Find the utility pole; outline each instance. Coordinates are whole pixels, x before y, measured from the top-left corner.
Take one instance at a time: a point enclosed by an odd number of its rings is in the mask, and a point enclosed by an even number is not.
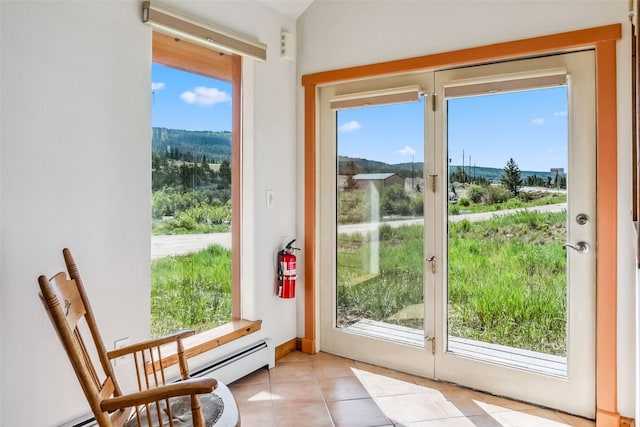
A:
[[[462,155],[462,178],[463,182],[466,182],[465,171],[465,155],[464,150],[463,148]]]

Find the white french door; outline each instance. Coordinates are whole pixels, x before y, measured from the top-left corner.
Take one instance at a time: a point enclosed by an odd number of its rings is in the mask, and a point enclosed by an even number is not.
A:
[[[425,351],[425,305],[425,301],[433,301],[433,291],[425,291],[425,280],[433,280],[424,273],[424,254],[429,241],[434,239],[433,230],[425,232],[425,224],[434,224],[424,206],[434,206],[435,194],[424,190],[424,161],[434,167],[433,155],[427,153],[426,135],[433,130],[434,114],[428,113],[431,99],[423,94],[434,86],[432,73],[386,78],[382,81],[372,80],[322,88],[320,92],[321,126],[319,225],[320,256],[321,350],[420,375],[433,378],[433,354]],[[401,176],[383,166],[383,161],[392,157],[404,165],[404,171]]]
[[[446,170],[450,156],[466,147],[475,149],[473,156],[481,162],[486,154],[500,156],[506,164],[511,158],[525,169],[548,172],[546,186],[543,177],[529,177],[520,190],[527,198],[536,197],[539,189],[567,196],[565,201],[502,216],[500,211],[492,213],[493,218],[475,222],[460,222],[440,197],[438,211],[443,217],[434,251],[442,258],[442,268],[437,270],[434,327],[436,339],[435,374],[437,378],[594,418],[595,414],[595,261],[596,257],[595,194],[595,69],[593,52],[583,52],[440,72],[435,75],[436,91],[443,101],[436,113],[436,148],[441,170]],[[471,308],[465,305],[468,295],[482,294],[483,298]],[[566,130],[555,132],[551,128],[565,126]],[[471,129],[476,141],[468,141]],[[474,157],[468,163],[473,174]]]
[[[595,197],[595,68],[593,51],[583,52],[340,84],[320,88],[319,219],[320,346],[322,350],[414,374],[447,381],[593,418],[595,414],[595,260],[596,256]]]

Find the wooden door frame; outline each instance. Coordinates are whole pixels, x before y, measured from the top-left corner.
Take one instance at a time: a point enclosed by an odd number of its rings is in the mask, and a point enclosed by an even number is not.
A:
[[[317,151],[318,147],[317,122],[317,101],[318,87],[336,82],[421,71],[434,71],[455,66],[479,64],[518,58],[588,49],[594,49],[596,56],[597,197],[597,237],[598,241],[596,312],[596,427],[620,427],[620,417],[617,407],[617,236],[618,224],[617,163],[617,92],[616,41],[621,38],[621,24],[604,26],[424,56],[310,74],[302,77],[304,92],[304,165],[305,169],[304,188],[305,195],[304,230],[304,301],[305,313],[304,336],[301,340],[301,351],[312,354],[318,352],[317,317],[319,300],[317,296]]]

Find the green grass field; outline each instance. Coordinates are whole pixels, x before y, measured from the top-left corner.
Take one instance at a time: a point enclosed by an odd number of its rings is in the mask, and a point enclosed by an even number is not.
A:
[[[154,260],[151,269],[151,332],[154,337],[160,336],[179,329],[194,329],[198,332],[212,328],[230,321],[231,315],[231,251],[216,245],[191,255],[175,256]]]
[[[566,255],[562,248],[565,237],[566,213],[548,213],[524,212],[514,215],[494,218],[481,222],[463,221],[449,224],[448,313],[449,331],[451,335],[559,355],[566,355]],[[407,306],[423,304],[423,226],[394,227],[382,225],[374,244],[377,248],[377,270],[372,271],[370,254],[372,246],[367,237],[360,234],[342,234],[338,235],[337,304],[339,326],[346,326],[363,318],[389,322],[421,329],[424,321],[420,318],[399,318],[396,314]],[[152,335],[157,336],[182,328],[190,328],[201,331],[229,322],[231,314],[231,252],[217,245],[197,253],[154,260],[152,264],[152,296],[151,303]]]
[[[566,213],[524,213],[473,223],[465,220],[450,224],[448,283],[449,311],[449,331],[451,335],[559,355],[566,354],[565,336],[566,324],[566,255],[562,247],[564,241]],[[362,318],[399,323],[411,327],[422,328],[422,319],[395,321],[389,317],[408,306],[422,303],[423,231],[421,226],[407,226],[395,228],[382,226],[379,237],[380,271],[374,276],[369,271],[369,243],[360,235],[341,235],[339,239],[338,262],[338,324],[345,326]]]

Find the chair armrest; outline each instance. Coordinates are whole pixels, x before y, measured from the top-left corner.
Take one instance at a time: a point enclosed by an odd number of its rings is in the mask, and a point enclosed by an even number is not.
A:
[[[155,388],[103,400],[100,406],[103,411],[113,411],[139,405],[147,404],[173,397],[210,393],[217,387],[217,381],[213,378],[195,378],[162,386]]]
[[[116,358],[140,351],[163,345],[172,342],[176,342],[186,337],[194,335],[196,331],[190,330],[181,330],[159,338],[148,340],[122,347],[118,349],[108,351],[107,354],[108,358],[112,359]]]

